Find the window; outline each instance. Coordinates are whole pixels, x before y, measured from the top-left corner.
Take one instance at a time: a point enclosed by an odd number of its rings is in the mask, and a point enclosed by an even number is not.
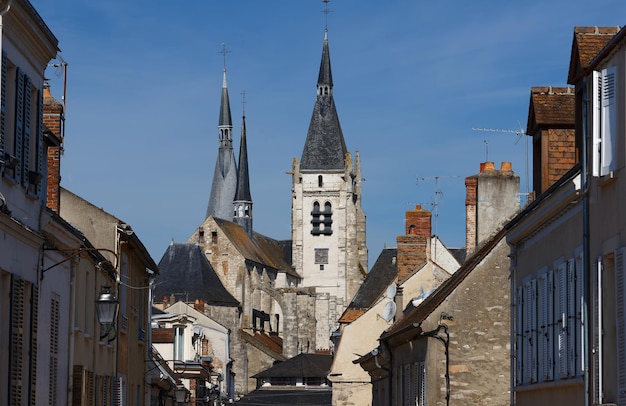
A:
[[[324,264],[328,264],[329,258],[329,249],[327,248],[316,248],[315,251],[315,263],[320,265],[320,270],[324,270]]]
[[[592,98],[592,166],[592,176],[603,176],[608,174],[615,169],[616,161],[615,153],[616,131],[617,116],[616,111],[616,97],[615,93],[616,83],[616,67],[612,66],[601,71],[593,71]]]
[[[313,204],[313,210],[311,211],[312,221],[311,219],[312,227],[311,235],[332,235],[332,206],[330,202],[325,202],[324,207],[324,211],[321,212],[320,203],[316,201]]]
[[[528,276],[516,290],[515,331],[515,365],[516,385],[524,385],[572,378],[582,375],[582,330],[581,317],[582,313],[581,302],[583,286],[582,253],[567,261],[557,262],[553,270],[545,268],[537,272],[536,276]]]

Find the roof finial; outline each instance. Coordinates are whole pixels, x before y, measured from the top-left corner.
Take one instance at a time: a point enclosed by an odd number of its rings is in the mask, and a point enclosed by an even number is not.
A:
[[[225,73],[226,71],[226,55],[231,52],[230,51],[226,49],[226,45],[224,42],[220,45],[222,45],[222,50],[217,52],[223,55],[223,69]]]
[[[245,117],[245,110],[246,98],[246,94],[244,90],[242,93],[241,91],[242,99],[242,116]]]
[[[325,15],[325,36],[327,40],[328,24],[328,14],[332,12],[333,11],[328,8],[328,4],[330,0],[323,0],[321,1],[325,3],[325,9],[322,11]]]

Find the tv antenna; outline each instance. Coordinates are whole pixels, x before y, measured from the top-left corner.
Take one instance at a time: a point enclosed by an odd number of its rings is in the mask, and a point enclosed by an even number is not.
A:
[[[420,181],[428,181],[435,180],[435,195],[433,205],[432,203],[433,208],[435,221],[434,220],[435,226],[435,231],[434,235],[438,238],[438,218],[439,212],[438,214],[439,197],[444,195],[439,186],[439,180],[443,178],[456,178],[459,176],[435,176],[431,177],[416,177],[416,184],[419,184]],[[436,249],[438,244],[435,241],[434,253],[435,261],[437,257],[437,253]]]
[[[523,129],[521,124],[518,120],[519,130],[509,129],[478,128],[472,128],[472,130],[477,131],[483,132],[502,133],[506,133],[515,134],[517,137],[514,143],[517,144],[520,140],[522,136],[526,136],[525,149],[525,166],[526,188],[526,193],[522,194],[528,197],[530,193],[529,190],[529,168],[528,161],[529,157],[528,150],[528,139],[530,136]],[[487,145],[489,141],[484,140],[485,144]],[[487,151],[487,162],[488,160],[488,149]]]

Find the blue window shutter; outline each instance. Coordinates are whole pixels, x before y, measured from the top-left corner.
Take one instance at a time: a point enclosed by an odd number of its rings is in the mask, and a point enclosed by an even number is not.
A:
[[[16,71],[16,89],[15,112],[14,144],[14,150],[16,158],[18,158],[20,162],[15,169],[15,175],[14,177],[16,181],[21,183],[23,175],[23,170],[24,166],[23,161],[23,124],[24,126],[23,107],[24,103],[23,96],[24,78],[25,76],[21,69],[17,68]]]
[[[31,156],[31,130],[30,126],[31,120],[31,89],[32,83],[30,79],[27,75],[24,75],[23,87],[21,90],[23,94],[23,121],[22,144],[22,155],[21,159],[22,163],[22,182],[23,186],[28,187],[29,183],[30,158]]]

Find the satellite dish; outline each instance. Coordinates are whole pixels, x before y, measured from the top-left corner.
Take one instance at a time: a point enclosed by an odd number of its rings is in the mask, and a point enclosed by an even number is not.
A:
[[[397,288],[395,283],[393,283],[387,288],[385,296],[389,299],[394,299],[395,296],[397,291]]]
[[[383,310],[383,314],[382,317],[386,322],[390,322],[394,317],[396,312],[396,306],[395,302],[391,301],[386,304]]]

